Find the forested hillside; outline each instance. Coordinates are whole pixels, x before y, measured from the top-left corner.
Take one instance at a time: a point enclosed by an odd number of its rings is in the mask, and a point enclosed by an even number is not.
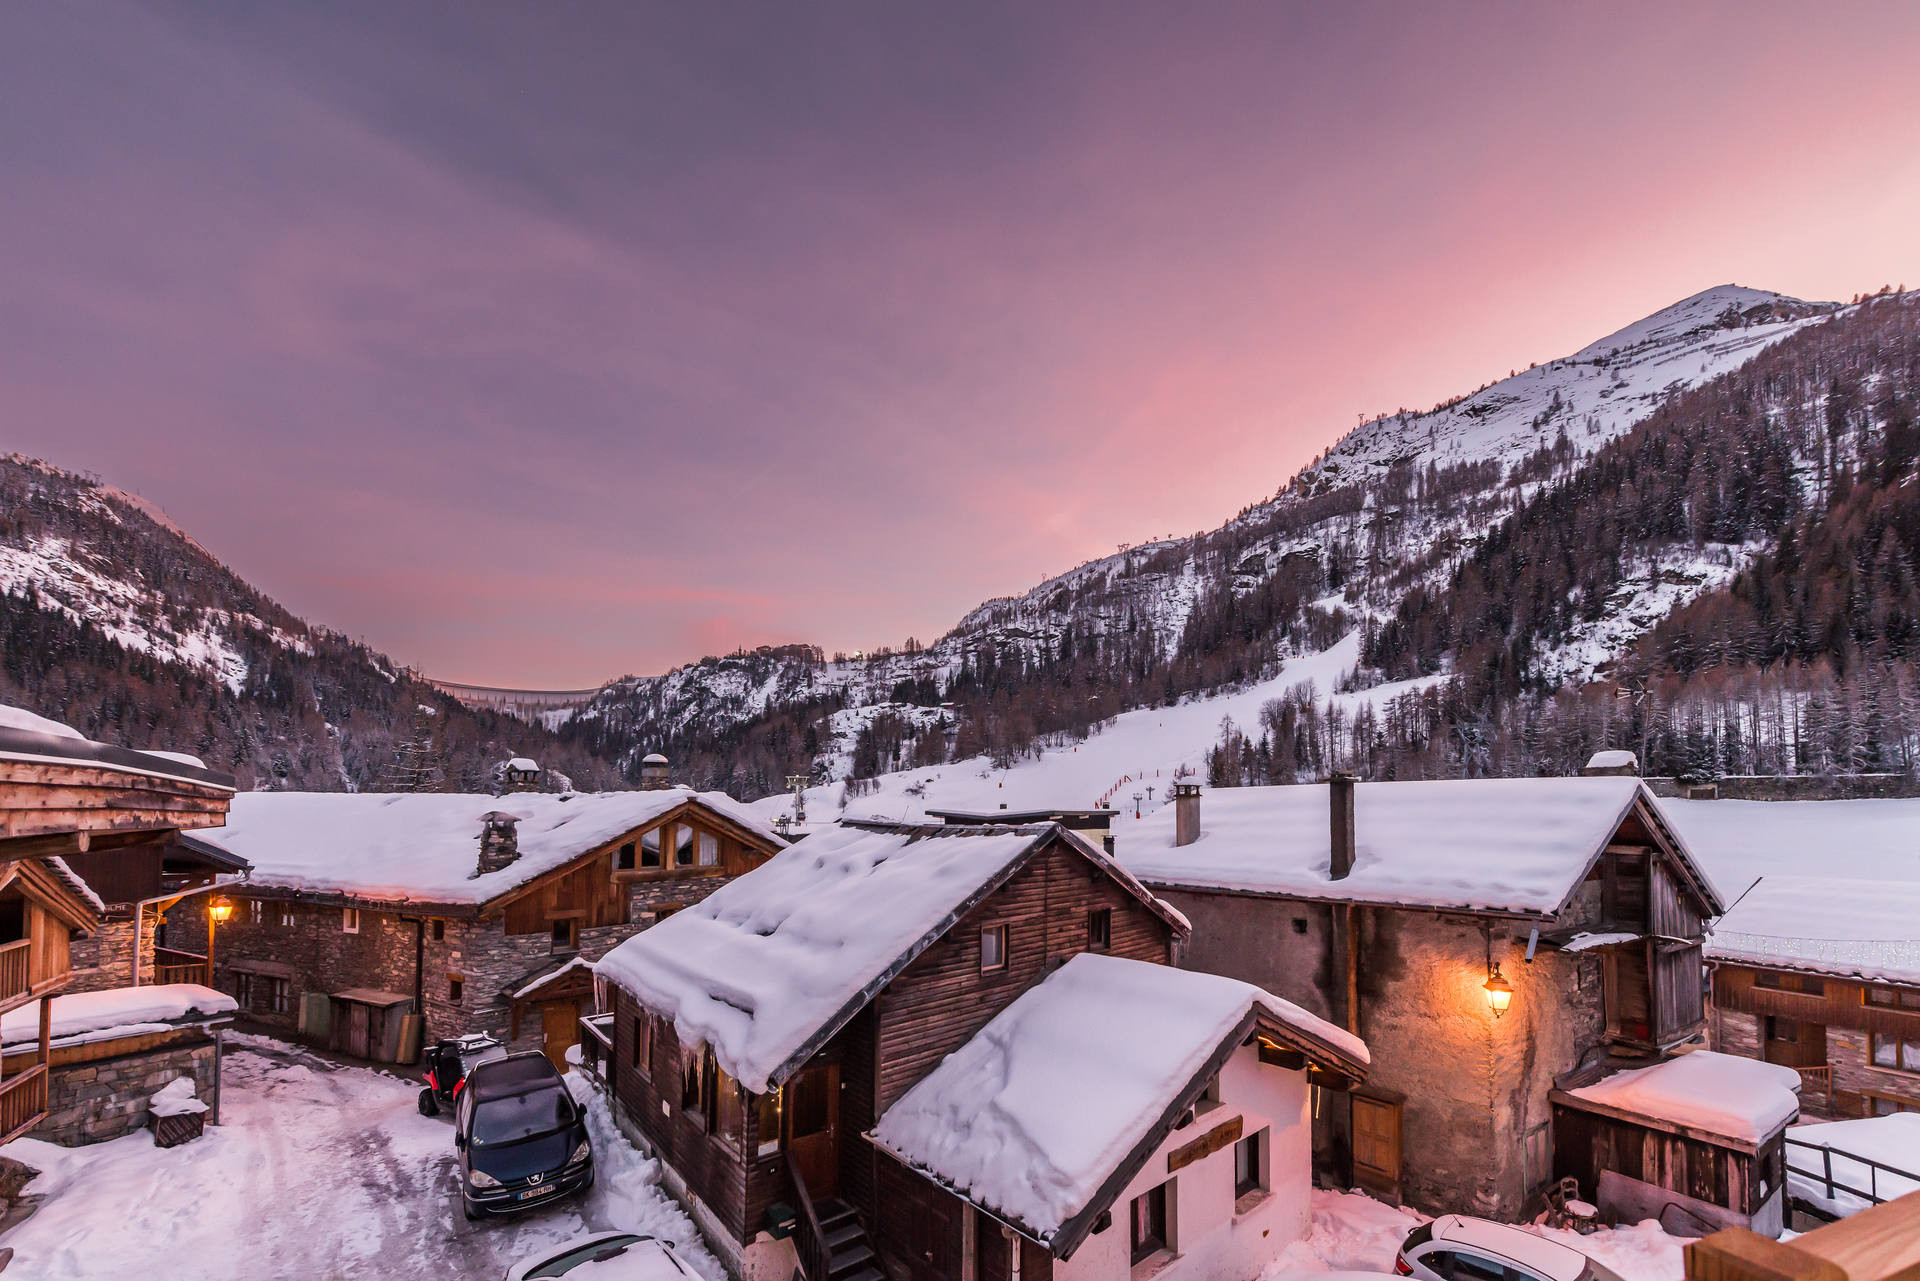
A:
[[[25,707],[110,744],[194,753],[216,769],[234,772],[242,786],[363,790],[383,787],[484,788],[501,758],[525,753],[583,786],[617,781],[617,774],[590,753],[513,718],[468,710],[372,650],[335,633],[309,626],[240,579],[192,540],[130,496],[40,462],[16,457],[0,459],[0,701]]]

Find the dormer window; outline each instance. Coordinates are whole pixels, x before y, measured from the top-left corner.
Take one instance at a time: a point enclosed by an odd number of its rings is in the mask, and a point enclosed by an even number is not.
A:
[[[644,869],[657,869],[663,867],[661,839],[662,835],[658,828],[644,834],[640,841],[640,851],[639,866]]]

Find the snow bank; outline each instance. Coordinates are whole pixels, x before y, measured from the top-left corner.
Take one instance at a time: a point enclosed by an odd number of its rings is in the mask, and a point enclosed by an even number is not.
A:
[[[1575,1097],[1734,1139],[1761,1142],[1798,1114],[1800,1076],[1791,1068],[1702,1049],[1654,1066],[1617,1073],[1595,1084],[1570,1091]]]
[[[1201,799],[1201,837],[1189,846],[1176,847],[1173,808],[1163,808],[1116,833],[1116,858],[1150,886],[1224,889],[1289,896],[1460,908],[1479,908],[1551,913],[1570,895],[1643,790],[1638,778],[1580,777],[1358,783],[1355,796],[1356,861],[1351,875],[1335,883],[1330,877],[1329,801],[1326,785],[1208,789]]]
[[[751,811],[722,792],[698,792],[676,789],[576,794],[523,793],[514,795],[266,792],[236,794],[225,827],[196,834],[197,838],[252,862],[252,886],[348,894],[382,902],[484,903],[690,801],[779,844],[783,838]],[[482,816],[497,809],[517,816],[518,860],[498,871],[475,877]]]
[[[1871,1195],[1887,1201],[1920,1190],[1920,1113],[1908,1113],[1790,1127],[1788,1139],[1831,1151],[1832,1189],[1824,1179],[1789,1172],[1789,1184],[1794,1195],[1808,1197],[1842,1213],[1855,1213],[1871,1204],[1866,1195],[1852,1196],[1848,1191]],[[1821,1154],[1790,1146],[1786,1153],[1789,1166],[1818,1171],[1826,1166]],[[1869,1160],[1905,1173],[1908,1178],[1863,1164]]]
[[[1223,977],[1121,958],[1081,953],[1022,995],[906,1093],[876,1124],[876,1141],[984,1206],[1047,1238],[1082,1210],[1221,1046],[1255,1008],[1365,1063],[1367,1050],[1358,1038],[1252,985]]]
[[[60,995],[52,998],[51,1035],[56,1040],[142,1025],[167,1025],[188,1020],[220,1017],[238,1009],[233,997],[204,986],[189,983],[130,987]],[[39,1002],[0,1015],[0,1044],[14,1044],[39,1038]]]
[[[1712,960],[1802,969],[1848,977],[1920,984],[1920,882],[1847,880],[1825,877],[1766,875],[1718,923],[1706,949]]]
[[[155,1116],[169,1116],[206,1113],[210,1106],[195,1097],[195,1084],[191,1077],[181,1076],[164,1086],[151,1097],[149,1111]]]
[[[672,1018],[682,1043],[711,1045],[721,1067],[755,1093],[766,1092],[773,1077],[812,1036],[852,1013],[844,1007],[873,982],[917,953],[933,931],[1044,839],[1046,829],[955,828],[900,831],[830,828],[813,834],[702,901],[622,943],[597,963],[596,970],[626,988],[650,1009]]]

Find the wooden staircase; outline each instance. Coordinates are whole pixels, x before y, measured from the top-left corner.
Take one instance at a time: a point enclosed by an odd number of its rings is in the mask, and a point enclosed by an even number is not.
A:
[[[828,1198],[818,1205],[826,1265],[824,1281],[885,1281],[877,1256],[854,1209],[838,1199]]]

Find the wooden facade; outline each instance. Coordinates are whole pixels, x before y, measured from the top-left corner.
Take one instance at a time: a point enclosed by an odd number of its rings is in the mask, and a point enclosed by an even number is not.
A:
[[[1712,978],[1715,1048],[1794,1068],[1802,1075],[1804,1107],[1834,1117],[1864,1117],[1895,1111],[1920,1111],[1920,985],[1889,984],[1793,969],[1718,962]]]
[[[860,1244],[833,1246],[838,1266],[828,1267],[826,1245],[810,1263],[806,1240],[833,1220],[859,1226],[874,1255],[874,1270],[931,1281],[957,1278],[963,1250],[976,1251],[984,1281],[1011,1247],[996,1224],[971,1246],[961,1237],[969,1221],[991,1222],[966,1212],[964,1203],[878,1151],[866,1137],[881,1114],[939,1062],[1067,958],[1090,948],[1152,963],[1170,963],[1176,936],[1174,925],[1056,828],[1000,886],[948,924],[915,957],[864,998],[850,1018],[767,1095],[753,1095],[716,1070],[710,1052],[696,1055],[679,1044],[670,1020],[653,1016],[623,989],[616,989],[610,1084],[621,1110],[739,1248],[754,1241],[775,1202],[798,1209],[803,1269],[812,1281],[859,1275]],[[1023,1279],[1050,1275],[1045,1252],[1029,1242]],[[983,970],[983,937],[1004,938],[1004,964]],[[826,1236],[852,1239],[844,1227]]]

